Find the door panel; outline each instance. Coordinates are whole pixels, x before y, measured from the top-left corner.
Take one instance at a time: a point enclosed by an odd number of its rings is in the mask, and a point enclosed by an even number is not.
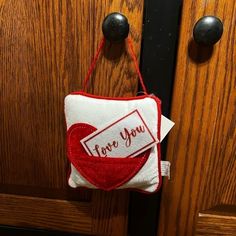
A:
[[[96,1],[78,0],[29,1],[23,0],[0,0],[0,78],[0,191],[0,224],[27,227],[35,227],[93,234],[125,235],[127,223],[127,212],[128,194],[124,191],[107,193],[88,190],[72,190],[67,187],[67,176],[68,164],[65,152],[65,134],[66,130],[64,118],[63,103],[64,97],[69,93],[80,89],[93,56],[102,37],[101,25],[104,18],[108,13],[118,11],[123,13],[129,18],[131,35],[134,42],[135,51],[139,55],[140,48],[143,8],[143,1],[129,0],[102,0]],[[104,49],[104,55],[99,60],[88,92],[108,96],[130,96],[135,94],[137,89],[137,77],[131,60],[123,45],[108,46]],[[119,226],[119,232],[114,232]]]
[[[63,231],[71,232],[75,232],[79,231],[83,233],[91,233],[92,229],[92,218],[90,212],[90,204],[85,202],[81,202],[61,200],[23,196],[21,196],[10,194],[0,194],[1,218],[1,224],[6,225],[23,226],[27,227],[55,229]],[[80,219],[79,221],[74,220],[76,219]]]
[[[195,229],[196,235],[235,235],[236,231],[236,206],[234,205],[221,205],[205,211],[199,213],[196,227]]]
[[[172,104],[171,119],[177,123],[170,134],[168,146],[167,158],[172,164],[171,181],[164,180],[162,196],[158,235],[193,235],[196,229],[196,223],[201,221],[201,216],[206,211],[218,208],[223,205],[236,205],[236,128],[236,85],[236,36],[235,32],[236,14],[236,2],[224,0],[198,0],[194,1],[184,0],[183,5],[178,52]],[[196,45],[192,38],[194,24],[204,15],[211,15],[219,17],[223,21],[224,31],[221,40],[213,47],[207,47]],[[196,231],[201,231],[199,222]],[[224,221],[222,216],[222,225]]]

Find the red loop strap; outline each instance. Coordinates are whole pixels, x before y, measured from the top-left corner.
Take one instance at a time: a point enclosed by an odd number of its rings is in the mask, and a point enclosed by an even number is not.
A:
[[[144,84],[143,78],[140,71],[137,59],[135,55],[135,52],[134,51],[132,42],[130,38],[128,38],[128,42],[131,53],[131,55],[133,59],[135,66],[136,70],[138,74],[141,85],[144,92],[145,93],[147,94],[147,90]]]
[[[98,49],[92,62],[89,69],[85,79],[84,81],[83,92],[87,87],[88,81],[96,65],[96,63],[103,48],[105,44],[106,39],[104,38],[103,38],[100,43]],[[131,56],[134,62],[135,67],[138,74],[141,85],[144,93],[147,94],[147,90],[144,84],[144,83],[139,67],[137,59],[134,51],[132,42],[130,38],[128,38],[128,43],[130,51]]]
[[[97,51],[95,56],[91,64],[85,79],[84,81],[83,92],[86,89],[88,81],[94,69],[100,53],[105,44],[105,38],[102,39]]]

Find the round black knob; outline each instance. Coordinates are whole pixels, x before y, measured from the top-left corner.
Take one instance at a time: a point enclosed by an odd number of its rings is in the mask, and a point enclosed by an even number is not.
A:
[[[102,30],[104,35],[106,39],[112,42],[120,42],[124,40],[128,35],[129,31],[129,25],[128,20],[125,16],[120,13],[116,12],[115,12],[106,16],[103,22],[102,26]]]
[[[205,16],[200,19],[197,22],[194,27],[193,32],[193,36],[196,43],[208,46],[213,45],[220,40],[221,37],[223,32],[223,24],[219,18],[212,16]]]

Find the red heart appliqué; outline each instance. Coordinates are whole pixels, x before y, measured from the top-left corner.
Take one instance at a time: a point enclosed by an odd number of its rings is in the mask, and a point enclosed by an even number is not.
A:
[[[78,123],[71,126],[67,132],[67,152],[69,160],[82,176],[95,186],[100,189],[107,190],[111,190],[119,187],[124,184],[137,174],[147,160],[150,153],[150,150],[147,151],[134,158],[125,158],[119,157],[115,158],[103,157],[96,157],[88,155],[80,142],[80,140],[97,130],[96,128],[88,124],[84,123]]]

